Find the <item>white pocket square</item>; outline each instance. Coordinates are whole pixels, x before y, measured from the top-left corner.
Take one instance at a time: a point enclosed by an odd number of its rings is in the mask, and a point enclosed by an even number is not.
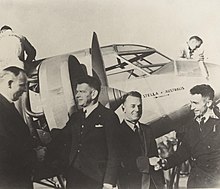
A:
[[[94,126],[97,128],[102,128],[103,126],[104,125],[98,124]]]

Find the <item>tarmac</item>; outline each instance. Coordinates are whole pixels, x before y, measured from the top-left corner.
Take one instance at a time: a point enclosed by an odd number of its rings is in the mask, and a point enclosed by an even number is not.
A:
[[[186,185],[188,177],[186,176],[180,176],[179,185],[179,189],[187,189]],[[50,189],[51,187],[46,186],[36,183],[34,183],[34,189],[48,189],[46,188]],[[115,189],[117,189],[116,187]]]

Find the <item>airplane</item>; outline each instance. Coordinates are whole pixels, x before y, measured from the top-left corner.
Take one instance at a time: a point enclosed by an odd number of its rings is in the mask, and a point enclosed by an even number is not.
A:
[[[140,121],[143,123],[150,124],[154,130],[155,137],[159,137],[185,122],[190,112],[189,99],[189,89],[198,84],[209,84],[215,89],[216,105],[219,101],[220,93],[220,86],[218,82],[218,75],[220,72],[220,66],[216,64],[200,62],[191,60],[174,60],[159,52],[155,49],[147,46],[134,44],[116,44],[100,47],[97,36],[94,32],[91,48],[52,57],[41,59],[36,61],[27,69],[29,78],[28,83],[28,90],[23,99],[22,105],[25,111],[22,113],[36,142],[45,145],[51,141],[49,131],[54,128],[63,128],[68,120],[69,116],[78,109],[75,97],[75,88],[77,78],[87,75],[92,75],[99,78],[102,84],[100,99],[101,103],[114,110],[118,115],[120,119],[124,119],[121,108],[121,97],[127,92],[134,90],[138,91],[142,94],[143,100],[143,115]]]

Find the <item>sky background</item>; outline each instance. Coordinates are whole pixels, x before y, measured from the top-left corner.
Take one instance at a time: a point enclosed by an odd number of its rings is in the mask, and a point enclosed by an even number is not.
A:
[[[91,46],[91,41],[93,30],[97,33],[99,40],[101,46],[117,43],[131,43],[140,44],[156,48],[157,50],[170,57],[175,58],[179,49],[188,39],[191,35],[199,35],[204,41],[205,56],[208,58],[206,62],[220,63],[220,0],[113,0],[31,0],[0,0],[0,26],[4,25],[8,25],[12,27],[14,31],[27,37],[37,50],[37,59],[52,56],[83,49]]]

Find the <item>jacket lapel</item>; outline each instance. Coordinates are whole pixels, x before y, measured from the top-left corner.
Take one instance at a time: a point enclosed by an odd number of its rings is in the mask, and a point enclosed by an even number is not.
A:
[[[99,103],[98,107],[93,110],[84,120],[84,127],[85,125],[84,131],[82,137],[85,137],[88,133],[89,132],[95,127],[95,125],[100,123],[101,122],[101,118],[102,116],[100,112],[101,112],[101,106],[103,106]]]
[[[143,136],[143,140],[142,138],[143,141],[142,142],[144,150],[144,153],[147,157],[148,153],[148,148],[146,147],[150,146],[150,143],[149,136],[147,136],[146,128],[147,126],[143,124],[140,123],[140,128],[142,132]]]

